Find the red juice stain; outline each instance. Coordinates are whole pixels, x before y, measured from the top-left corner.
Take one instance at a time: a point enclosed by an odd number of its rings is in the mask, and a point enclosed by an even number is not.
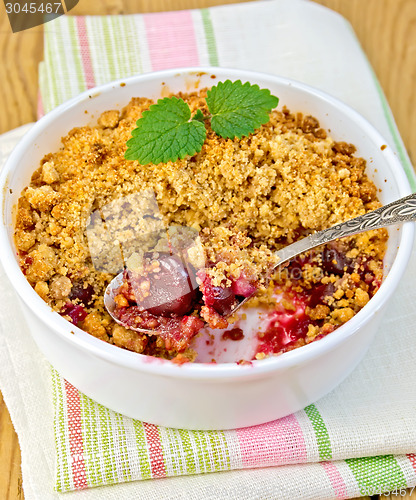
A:
[[[305,312],[306,306],[306,301],[302,296],[298,295],[290,300],[294,305],[294,310],[290,310],[284,309],[282,305],[278,305],[277,309],[270,314],[270,320],[265,332],[261,336],[257,352],[261,352],[267,354],[275,354],[281,352],[285,352],[292,345],[299,340],[305,338],[311,321]]]
[[[232,329],[224,332],[221,339],[225,340],[229,339],[234,341],[238,341],[243,339],[244,338],[244,334],[242,329],[240,328],[234,328]]]

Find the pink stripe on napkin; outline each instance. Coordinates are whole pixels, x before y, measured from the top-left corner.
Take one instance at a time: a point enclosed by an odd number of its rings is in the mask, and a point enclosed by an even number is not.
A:
[[[330,481],[337,499],[343,499],[347,498],[347,490],[346,485],[340,473],[334,463],[328,461],[321,464],[325,471]]]
[[[416,454],[411,453],[406,455],[410,462],[415,473],[416,473]]]
[[[84,79],[87,89],[92,88],[96,85],[95,81],[93,68],[90,53],[90,51],[87,33],[86,22],[84,17],[77,16],[76,19],[77,28],[80,47],[80,51],[83,69],[84,75]]]
[[[80,394],[78,390],[64,379],[66,397],[67,401],[68,415],[69,443],[71,456],[73,460],[71,464],[73,480],[75,489],[82,489],[88,487],[85,464],[82,431],[82,423],[80,401]]]
[[[177,12],[172,12],[153,14],[147,14],[143,15],[145,25],[147,34],[147,40],[152,68],[154,70],[159,70],[177,67],[194,66],[199,64],[199,59],[196,40],[193,23],[192,16],[190,11],[179,11]]]
[[[44,110],[42,98],[40,90],[38,93],[37,104],[37,115],[38,119],[45,115]]]
[[[153,478],[162,477],[166,477],[166,471],[164,461],[163,452],[158,429],[156,425],[145,423],[143,421],[143,425],[147,442],[151,468]]]
[[[301,427],[293,414],[278,420],[261,425],[236,430],[239,441],[243,464],[243,467],[258,467],[272,465],[278,465],[290,463],[299,463],[306,462],[307,457],[305,444]]]

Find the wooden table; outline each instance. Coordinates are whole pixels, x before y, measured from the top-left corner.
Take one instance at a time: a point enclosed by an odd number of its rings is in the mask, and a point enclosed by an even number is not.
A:
[[[416,86],[414,82],[416,75],[416,0],[315,0],[316,2],[333,9],[345,16],[352,24],[361,43],[377,75],[386,94],[406,146],[411,158],[416,159]],[[18,33],[12,34],[5,10],[4,3],[0,4],[0,66],[1,84],[0,107],[0,133],[4,132],[36,119],[37,89],[37,69],[43,53],[43,27],[37,27]],[[248,0],[100,0],[96,2],[80,0],[78,5],[69,13],[76,15],[90,15],[134,13],[207,7],[228,3],[235,3]],[[22,485],[20,470],[20,452],[17,437],[15,433],[6,407],[0,393],[0,499],[6,500],[23,499]],[[401,498],[416,499],[415,493]]]

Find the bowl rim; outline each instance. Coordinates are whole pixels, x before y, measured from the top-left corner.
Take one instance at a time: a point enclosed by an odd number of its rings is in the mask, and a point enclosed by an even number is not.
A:
[[[248,364],[226,363],[187,363],[180,365],[170,361],[125,350],[98,339],[70,323],[53,310],[38,296],[24,276],[15,258],[15,254],[9,242],[5,209],[8,178],[26,148],[31,145],[43,129],[63,113],[94,95],[110,92],[122,83],[127,86],[150,80],[162,81],[166,78],[185,75],[194,77],[201,73],[210,74],[225,78],[273,80],[305,92],[336,107],[345,115],[357,122],[373,143],[388,144],[384,138],[366,118],[342,101],[320,90],[302,82],[272,74],[254,71],[221,67],[187,67],[151,72],[120,79],[89,89],[58,106],[38,120],[19,142],[8,158],[0,175],[0,205],[2,209],[2,224],[0,228],[0,245],[3,250],[0,255],[0,260],[12,285],[25,305],[43,322],[65,341],[75,344],[77,347],[116,365],[157,375],[178,378],[219,380],[264,376],[271,372],[282,370],[307,362],[330,351],[359,331],[385,304],[398,284],[404,272],[411,253],[414,235],[414,225],[410,223],[403,224],[397,253],[390,270],[376,294],[353,318],[330,334],[319,340],[280,355],[252,361]],[[412,192],[404,170],[392,148],[388,147],[384,151],[388,165],[401,197]]]

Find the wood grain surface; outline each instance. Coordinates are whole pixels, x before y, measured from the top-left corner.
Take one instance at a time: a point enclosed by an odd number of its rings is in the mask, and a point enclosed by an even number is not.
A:
[[[314,0],[318,3],[337,11],[350,21],[386,94],[411,159],[416,160],[416,58],[416,0]],[[0,134],[36,119],[37,95],[37,69],[43,53],[43,27],[37,27],[18,33],[12,33],[5,10],[4,4],[0,1],[0,73],[1,77],[0,104]],[[81,0],[69,14],[80,15],[124,14],[207,7],[224,4],[237,3],[246,0],[103,0],[95,1]],[[0,393],[0,500],[23,500],[19,445],[6,407]],[[412,493],[400,498],[416,500],[416,493]],[[387,500],[398,499],[395,495],[379,497]]]

